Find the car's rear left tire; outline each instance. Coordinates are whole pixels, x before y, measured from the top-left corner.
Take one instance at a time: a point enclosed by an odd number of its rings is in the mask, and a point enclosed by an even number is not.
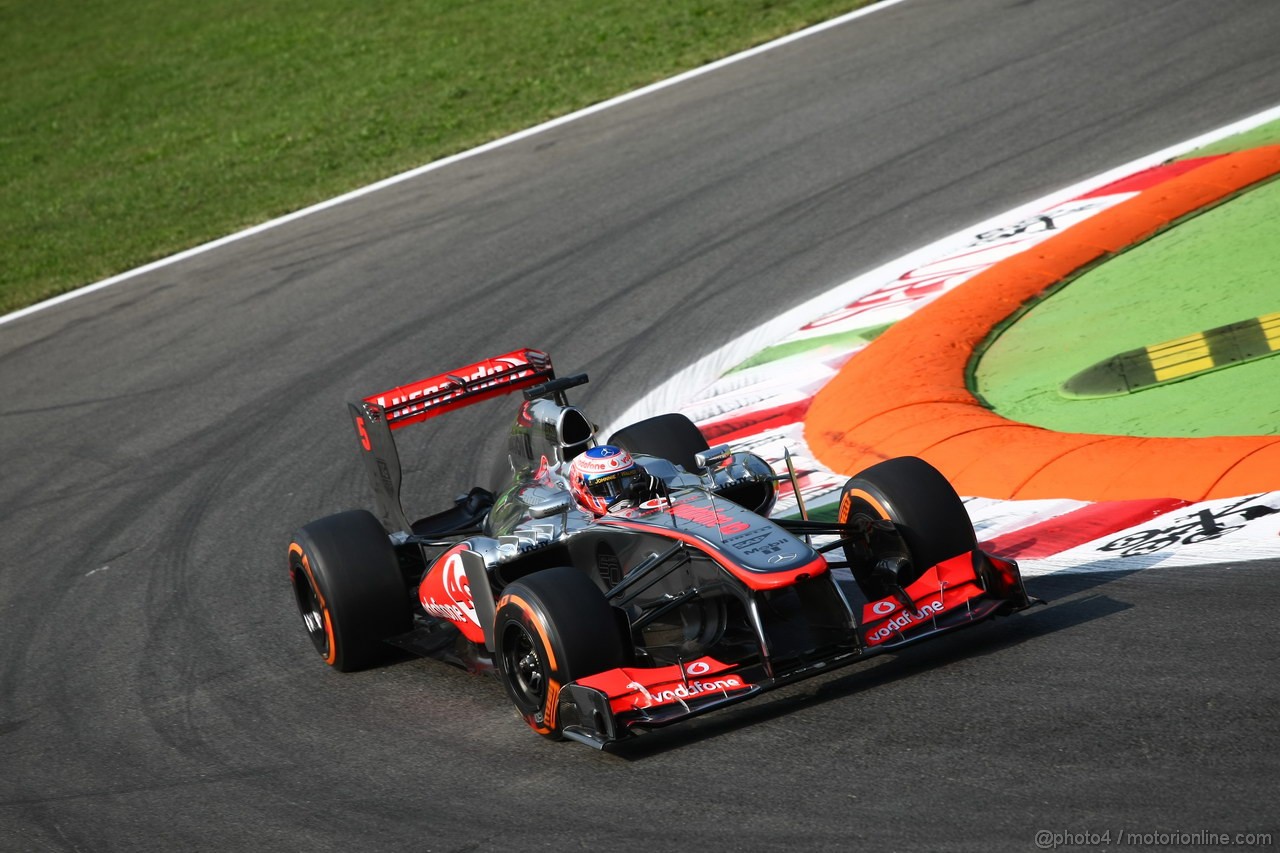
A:
[[[290,578],[299,612],[315,648],[325,662],[341,672],[365,669],[385,660],[392,649],[382,640],[408,631],[412,620],[407,588],[401,575],[396,554],[383,527],[372,514],[360,509],[329,516],[307,524],[296,533],[288,552]]]
[[[623,636],[616,615],[595,582],[583,571],[569,567],[555,567],[536,572],[507,586],[499,599],[494,629],[497,674],[520,715],[533,730],[551,739],[560,739],[562,727],[559,711],[559,691],[571,681],[621,666],[624,660]]]
[[[662,458],[681,466],[688,472],[694,472],[696,468],[695,455],[710,448],[708,442],[696,425],[685,415],[677,413],[668,413],[649,418],[630,425],[613,433],[609,439],[609,443],[622,447],[630,452]]]
[[[890,589],[871,570],[875,561],[905,559],[897,574],[896,583],[904,588],[935,564],[976,548],[976,536],[964,505],[952,486],[939,471],[920,458],[907,456],[889,459],[866,469],[848,480],[842,490],[838,519],[841,524],[854,524],[858,515],[870,521],[885,520],[892,522],[894,531],[872,530],[870,538],[870,555],[854,553],[854,549],[846,548],[846,553],[860,588],[871,601],[890,595]]]

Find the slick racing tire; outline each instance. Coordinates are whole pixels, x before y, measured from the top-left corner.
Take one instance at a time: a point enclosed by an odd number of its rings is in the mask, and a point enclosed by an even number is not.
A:
[[[605,597],[587,574],[572,567],[555,567],[536,572],[507,586],[499,599],[495,622],[496,667],[500,679],[522,718],[535,731],[551,739],[560,739],[559,691],[571,681],[621,666],[625,657],[619,623]]]
[[[383,662],[391,649],[382,640],[408,631],[411,625],[410,602],[394,550],[382,525],[368,511],[354,510],[322,518],[299,529],[289,547],[289,574],[297,605],[310,638],[324,661],[339,671],[355,671]]]
[[[699,428],[687,416],[677,413],[668,413],[637,422],[613,433],[608,443],[622,447],[634,454],[642,454],[662,458],[682,467],[688,472],[697,471],[695,455],[710,448]]]
[[[869,541],[870,554],[846,547],[846,554],[858,584],[869,600],[877,600],[891,594],[882,577],[875,578],[870,569],[879,560],[905,558],[897,573],[897,584],[903,588],[933,566],[947,559],[973,550],[976,546],[975,533],[963,503],[951,485],[940,472],[921,459],[909,456],[889,459],[864,470],[846,482],[842,490],[838,519],[844,525],[859,514],[870,519],[891,521],[896,532],[873,529]]]

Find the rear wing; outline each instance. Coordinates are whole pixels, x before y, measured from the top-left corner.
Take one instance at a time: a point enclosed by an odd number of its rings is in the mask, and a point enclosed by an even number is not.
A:
[[[348,405],[377,502],[379,517],[388,530],[410,532],[411,526],[401,504],[401,467],[392,431],[481,401],[554,380],[555,374],[549,355],[542,351],[526,348],[488,359],[367,397]]]
[[[379,405],[385,413],[387,425],[394,430],[487,399],[551,380],[555,377],[549,355],[538,350],[524,349],[485,360],[364,398],[363,403]]]

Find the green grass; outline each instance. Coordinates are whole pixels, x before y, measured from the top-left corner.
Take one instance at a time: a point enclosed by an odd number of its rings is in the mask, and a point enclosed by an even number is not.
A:
[[[0,188],[0,314],[577,109],[864,5],[868,0],[428,0],[353,3],[348,0],[212,0],[203,4],[168,0],[0,0]]]
[[[1245,132],[1191,151],[1176,159],[1186,159],[1233,152],[1280,143],[1280,121],[1274,121]]]

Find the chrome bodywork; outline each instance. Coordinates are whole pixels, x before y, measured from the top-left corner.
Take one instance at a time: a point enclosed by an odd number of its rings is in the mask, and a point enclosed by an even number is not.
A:
[[[696,522],[680,518],[682,507],[693,506],[735,520],[735,533],[769,530],[774,541],[794,539],[765,518],[776,502],[776,475],[768,463],[755,454],[723,452],[708,470],[689,472],[665,459],[637,454],[636,462],[662,483],[670,499],[662,501],[671,511],[626,506],[599,518],[573,502],[566,475],[573,456],[595,443],[594,429],[581,410],[546,399],[525,402],[511,431],[507,447],[513,481],[498,494],[483,525],[483,534],[468,540],[474,550],[484,556],[490,568],[519,559],[531,551],[560,544],[599,525],[622,520],[683,532],[702,538],[709,547],[725,548],[725,535],[716,535],[717,527],[701,530]],[[743,496],[750,500],[744,509]]]

